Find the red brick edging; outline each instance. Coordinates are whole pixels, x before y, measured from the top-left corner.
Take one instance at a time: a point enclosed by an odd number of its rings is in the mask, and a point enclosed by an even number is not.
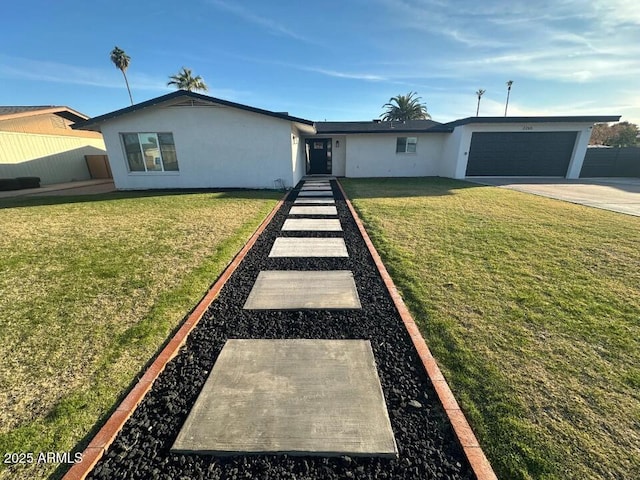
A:
[[[217,296],[224,285],[244,258],[259,236],[270,222],[283,203],[286,196],[286,194],[268,215],[241,250],[235,257],[215,283],[194,309],[183,324],[129,393],[90,442],[83,453],[82,461],[73,465],[64,476],[62,480],[83,480],[95,466],[144,397],[167,364],[178,352],[185,342],[188,336],[198,323],[205,312]]]
[[[478,480],[497,480],[497,477],[476,438],[472,430],[439,368],[417,326],[370,239],[358,215],[338,180],[338,186],[365,242],[390,295],[402,319],[426,371],[434,387],[473,471]]]

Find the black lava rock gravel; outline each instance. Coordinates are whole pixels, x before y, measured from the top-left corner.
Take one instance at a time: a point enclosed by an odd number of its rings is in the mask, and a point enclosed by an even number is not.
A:
[[[87,478],[94,479],[341,479],[475,479],[403,324],[339,190],[332,180],[332,185],[343,232],[282,232],[281,227],[298,193],[297,189],[293,190],[189,337],[184,348],[167,366],[105,454]],[[170,449],[211,370],[226,340],[232,338],[255,339],[309,338],[326,339],[369,339],[372,345],[387,406],[399,453],[398,459],[261,455],[224,457],[172,454]],[[338,311],[243,311],[242,307],[260,270],[303,270],[340,269],[353,271],[362,306],[362,310]],[[277,236],[344,237],[350,258],[267,258],[272,245]]]

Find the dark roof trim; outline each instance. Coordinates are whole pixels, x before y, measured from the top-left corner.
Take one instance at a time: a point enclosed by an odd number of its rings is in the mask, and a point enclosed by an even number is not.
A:
[[[99,116],[90,119],[73,125],[73,129],[96,130],[100,123],[131,113],[159,105],[171,100],[182,97],[187,97],[206,102],[230,107],[285,120],[309,125],[313,125],[312,121],[279,113],[261,109],[209,96],[183,90],[179,90],[174,92],[137,104]]]
[[[441,124],[432,120],[408,120],[404,122],[398,121],[357,121],[325,122],[316,122],[315,126],[318,134],[357,134],[380,133],[429,133],[435,128],[440,126]]]
[[[522,117],[469,117],[444,124],[443,127],[453,127],[470,124],[490,124],[513,123],[591,123],[618,122],[622,115],[595,115],[593,116],[546,116],[534,117],[530,116]]]
[[[362,130],[342,130],[338,129],[334,130],[327,130],[317,131],[317,135],[338,134],[344,135],[353,134],[377,134],[384,133],[388,134],[401,133],[411,133],[415,134],[430,133],[436,133],[449,132],[453,131],[453,128],[449,129],[440,129],[437,127],[426,129],[405,129],[399,128],[371,130],[372,129]]]

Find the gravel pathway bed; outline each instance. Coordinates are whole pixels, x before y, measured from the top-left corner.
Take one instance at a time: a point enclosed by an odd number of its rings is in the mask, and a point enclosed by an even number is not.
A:
[[[415,351],[414,347],[377,271],[364,242],[337,186],[331,181],[343,232],[280,232],[281,227],[298,193],[297,189],[292,192],[203,317],[179,354],[170,362],[87,479],[320,479],[470,479],[475,478],[456,439],[445,413]],[[399,452],[398,460],[354,457],[327,458],[266,455],[253,456],[217,457],[173,454],[169,451],[225,342],[228,338],[263,339],[295,338],[340,339],[370,339],[373,348],[380,378]],[[352,270],[363,309],[355,311],[243,311],[242,307],[260,270]],[[277,236],[288,237],[344,237],[350,258],[267,258],[272,245]]]

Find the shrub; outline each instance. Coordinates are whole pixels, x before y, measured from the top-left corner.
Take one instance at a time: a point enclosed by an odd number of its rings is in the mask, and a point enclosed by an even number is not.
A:
[[[20,183],[17,179],[13,178],[0,178],[0,191],[18,190],[22,188]]]
[[[39,188],[40,186],[40,177],[17,177],[16,179],[19,183],[20,184],[20,188]]]

